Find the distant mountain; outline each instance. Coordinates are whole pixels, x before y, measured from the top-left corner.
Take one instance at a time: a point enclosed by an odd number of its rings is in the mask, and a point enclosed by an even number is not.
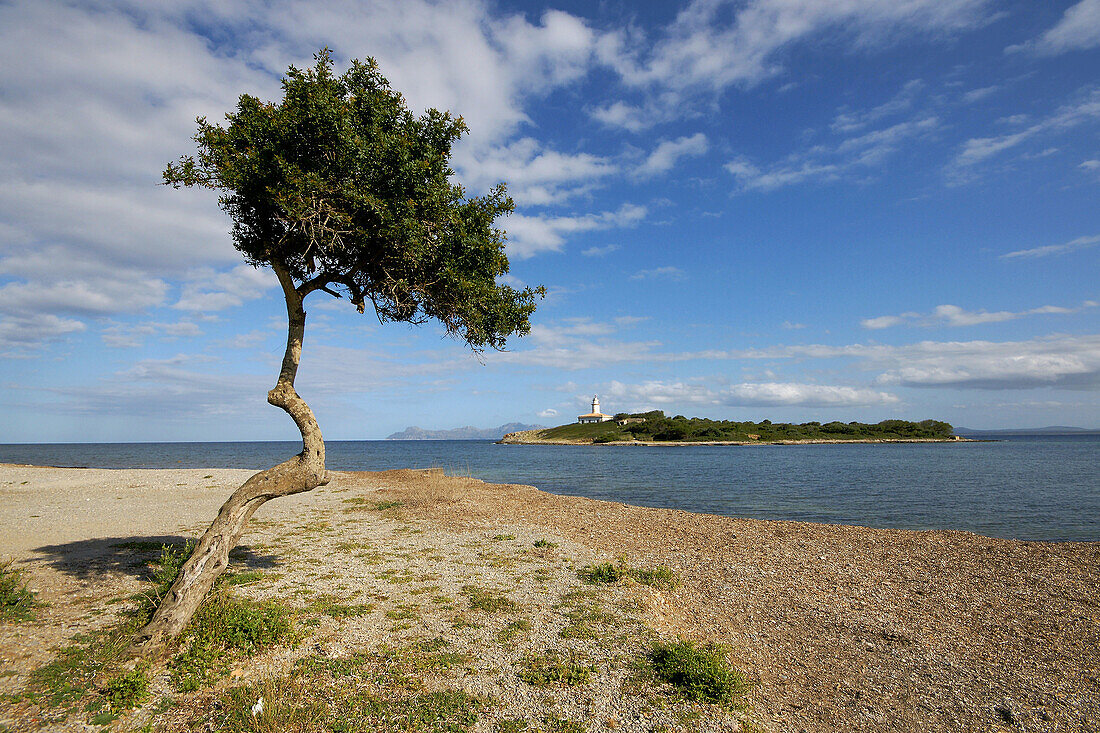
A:
[[[400,432],[393,433],[385,439],[389,440],[498,440],[508,433],[529,430],[539,430],[545,427],[540,425],[527,425],[519,423],[508,423],[495,428],[478,428],[467,426],[449,430],[428,430],[415,426],[410,427]]]
[[[1002,429],[986,430],[958,427],[954,429],[956,434],[961,436],[980,435],[1059,435],[1100,433],[1100,430],[1068,426],[1048,426],[1040,428]]]

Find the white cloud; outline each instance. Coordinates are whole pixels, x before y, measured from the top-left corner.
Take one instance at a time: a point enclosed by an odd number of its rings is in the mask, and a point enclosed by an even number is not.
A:
[[[900,402],[899,398],[889,393],[871,389],[846,386],[772,382],[762,383],[741,383],[724,386],[710,386],[697,382],[674,382],[650,381],[638,384],[627,384],[613,380],[604,392],[610,400],[638,407],[656,405],[753,406],[847,407],[892,404]]]
[[[847,134],[856,132],[884,118],[905,112],[912,108],[918,95],[926,86],[922,79],[914,79],[904,84],[897,94],[889,100],[879,105],[864,111],[845,109],[836,115],[829,127],[834,133]]]
[[[609,127],[617,127],[636,133],[649,128],[661,120],[650,110],[628,104],[621,101],[617,101],[609,105],[591,110],[590,115],[596,120]]]
[[[684,136],[674,140],[661,142],[635,171],[636,176],[646,178],[667,172],[673,168],[679,160],[685,157],[697,157],[707,152],[709,145],[707,138],[702,132],[689,136]]]
[[[647,212],[645,207],[625,203],[617,210],[579,216],[558,216],[513,214],[503,223],[508,235],[508,255],[520,259],[525,259],[541,252],[560,251],[569,235],[585,232],[635,226],[644,219]]]
[[[857,344],[835,346],[819,344],[724,352],[711,358],[750,359],[855,359],[860,369],[879,373],[878,383],[911,386],[947,386],[988,389],[1026,389],[1039,387],[1086,388],[1100,387],[1100,335],[1054,336],[1023,341],[922,342],[900,346]]]
[[[130,324],[112,323],[104,328],[101,332],[101,339],[107,346],[115,348],[132,348],[141,347],[144,336],[157,336],[166,341],[170,341],[183,337],[189,338],[203,335],[202,331],[194,322],[185,320],[174,322],[149,322],[137,324]]]
[[[545,149],[535,138],[525,137],[504,145],[487,146],[479,149],[470,146],[460,147],[455,156],[455,165],[468,185],[478,190],[485,190],[502,181],[508,183],[508,192],[518,204],[532,206],[559,203],[590,190],[608,177],[618,172],[618,166],[607,158],[584,153],[567,154]]]
[[[1067,9],[1057,24],[1046,31],[1035,41],[1007,48],[1008,52],[1027,50],[1043,55],[1055,55],[1071,51],[1088,49],[1100,46],[1100,0],[1083,0]]]
[[[1093,247],[1100,244],[1100,235],[1080,237],[1062,244],[1050,245],[1015,251],[1000,255],[1001,259],[1028,258],[1034,258],[1064,254]]]
[[[559,414],[557,409],[552,408],[547,408],[536,413],[539,418],[550,418],[555,417]]]
[[[861,320],[861,325],[868,329],[881,329],[901,325],[928,327],[945,326],[953,327],[970,326],[1014,320],[1031,315],[1048,314],[1073,314],[1098,305],[1093,301],[1085,301],[1081,306],[1069,307],[1046,305],[1021,311],[1000,311],[992,312],[984,310],[969,311],[958,306],[947,304],[937,306],[931,313],[925,314],[914,312],[909,312],[894,316],[883,316]]]
[[[791,155],[763,170],[742,155],[723,166],[738,182],[740,191],[768,191],[809,181],[834,181],[851,172],[879,166],[906,141],[926,136],[938,129],[940,122],[936,116],[922,116],[846,137],[830,145],[819,144]],[[864,128],[866,123],[853,114],[836,128],[850,131]],[[883,115],[878,114],[866,116],[876,120]]]
[[[0,6],[0,149],[5,150],[0,169],[0,269],[14,278],[4,288],[5,312],[36,306],[90,317],[137,311],[160,304],[173,282],[201,268],[220,270],[239,260],[213,192],[169,189],[158,185],[164,163],[190,151],[197,114],[218,121],[243,92],[275,100],[288,62],[308,66],[316,49],[326,44],[335,49],[338,66],[367,51],[377,57],[386,76],[417,111],[432,106],[464,116],[472,132],[456,149],[455,161],[478,187],[506,169],[521,203],[547,203],[575,195],[614,171],[616,165],[596,156],[530,148],[525,140],[503,147],[496,159],[483,152],[504,142],[527,122],[526,101],[578,80],[591,69],[597,37],[578,17],[552,10],[535,20],[473,0],[443,3],[426,0],[336,0],[321,6],[302,0],[276,0],[261,9],[246,1],[181,0],[176,3],[146,3],[124,0],[101,7],[17,0]],[[197,282],[186,284],[178,307],[208,310],[226,307],[255,296],[256,288],[208,287]]]
[[[908,347],[900,347],[888,357],[895,364],[880,376],[879,383],[922,387],[953,386],[992,389],[1022,389],[1046,386],[1068,388],[1100,388],[1100,336],[1070,337],[1066,336],[1020,342],[925,342]]]
[[[598,54],[620,74],[626,83],[637,87],[653,86],[679,90],[700,89],[719,91],[733,85],[751,86],[780,73],[779,52],[798,42],[809,40],[827,32],[843,33],[859,47],[874,46],[899,35],[938,35],[977,27],[986,21],[986,0],[908,0],[904,2],[883,2],[876,0],[847,0],[843,2],[821,2],[817,0],[752,0],[738,7],[720,0],[695,0],[677,15],[666,36],[653,45],[652,52],[645,56],[633,50],[640,47],[630,28],[600,39]]]
[[[265,268],[256,268],[249,265],[240,265],[227,272],[215,273],[209,270],[191,273],[189,280],[184,286],[179,300],[173,307],[183,310],[209,312],[237,306],[247,301],[262,297],[277,285],[275,275]]]
[[[664,278],[677,281],[684,280],[686,276],[685,272],[680,268],[673,266],[665,266],[656,268],[641,270],[630,276],[630,280],[647,280]]]
[[[71,334],[78,333],[85,330],[85,324],[77,320],[64,318],[51,314],[21,314],[8,316],[0,316],[0,358],[19,358],[31,356],[35,350],[47,343],[60,340]]]
[[[992,85],[971,90],[963,94],[962,99],[964,103],[971,104],[983,100],[1001,90],[1001,85]]]
[[[602,246],[593,246],[582,251],[581,255],[588,257],[601,257],[611,253],[621,248],[616,244],[609,244]]]
[[[973,138],[966,141],[947,169],[948,178],[953,182],[966,182],[974,176],[969,169],[1005,151],[1016,147],[1029,140],[1060,132],[1100,118],[1100,90],[1094,89],[1082,95],[1078,101],[1061,106],[1050,115],[1024,129],[1013,133],[991,137]]]

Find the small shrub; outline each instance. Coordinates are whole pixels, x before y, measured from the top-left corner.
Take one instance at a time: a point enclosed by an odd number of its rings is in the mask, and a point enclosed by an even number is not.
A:
[[[593,566],[589,565],[584,567],[578,571],[578,575],[583,582],[589,584],[608,584],[617,582],[627,575],[624,567],[607,562]]]
[[[669,590],[675,587],[678,583],[673,571],[668,568],[661,566],[651,569],[632,569],[628,572],[637,582],[664,590]]]
[[[612,584],[629,577],[640,583],[665,590],[671,590],[678,584],[673,571],[661,565],[653,569],[631,568],[621,561],[617,564],[606,562],[594,566],[588,565],[578,571],[578,575],[585,584]]]
[[[519,619],[508,624],[505,628],[498,632],[497,637],[499,641],[504,642],[508,641],[518,636],[531,630],[531,623],[526,619]]]
[[[537,548],[546,548],[550,549],[558,547],[558,544],[544,539],[539,539],[534,542],[533,546]]]
[[[741,673],[730,665],[726,657],[727,649],[716,645],[697,646],[687,639],[670,643],[656,643],[647,656],[657,677],[673,686],[686,698],[693,701],[729,704],[750,686]]]
[[[104,696],[109,704],[112,711],[120,711],[127,710],[143,703],[149,696],[149,679],[144,668],[139,667],[114,678],[107,683],[104,689]]]
[[[248,655],[274,644],[288,635],[291,629],[289,608],[274,602],[261,603],[237,599],[222,591],[209,599],[197,612],[181,638],[182,650],[168,663],[174,684],[183,691],[194,691],[219,679],[225,671],[230,657],[235,654]]]
[[[471,608],[491,613],[500,612],[515,612],[518,608],[516,603],[501,593],[471,585],[464,585],[461,592],[468,598]]]
[[[18,623],[24,621],[31,620],[34,616],[33,610],[37,603],[32,592],[27,588],[23,569],[12,568],[12,560],[0,562],[0,620]]]
[[[557,652],[549,651],[544,655],[527,655],[523,661],[523,668],[516,674],[521,680],[533,686],[544,687],[553,684],[558,684],[564,686],[574,686],[587,683],[591,677],[592,667],[580,664],[576,658],[563,659]]]

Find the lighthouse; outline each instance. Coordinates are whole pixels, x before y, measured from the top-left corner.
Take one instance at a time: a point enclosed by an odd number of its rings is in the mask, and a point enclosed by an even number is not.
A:
[[[594,395],[591,404],[591,413],[578,416],[578,423],[597,423],[609,421],[613,418],[600,412],[600,403],[597,395]]]

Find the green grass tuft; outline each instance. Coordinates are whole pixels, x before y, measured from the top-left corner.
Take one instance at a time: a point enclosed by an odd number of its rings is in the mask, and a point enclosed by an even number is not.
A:
[[[34,616],[34,609],[37,604],[33,593],[27,587],[24,578],[24,569],[12,568],[13,560],[0,562],[0,621],[5,621],[17,623],[32,620]]]
[[[530,654],[522,660],[522,669],[516,674],[521,680],[533,686],[542,687],[551,685],[572,686],[586,684],[590,679],[594,668],[583,664],[575,655],[565,659],[556,652],[549,650],[544,655]]]
[[[586,565],[578,571],[578,576],[584,583],[592,585],[599,584],[612,584],[629,577],[640,583],[665,590],[670,590],[678,586],[678,581],[671,569],[661,566],[652,569],[634,568],[629,567],[621,561],[617,564],[607,562],[596,565]]]
[[[291,630],[290,611],[286,606],[273,602],[257,602],[234,598],[224,590],[216,592],[202,605],[181,637],[181,650],[169,663],[173,683],[182,691],[194,691],[221,678],[224,674],[231,656],[249,655],[276,643],[289,635]]]
[[[673,686],[687,699],[698,702],[707,702],[730,705],[751,686],[742,674],[730,665],[727,658],[728,648],[716,645],[698,646],[686,639],[669,643],[657,642],[649,652],[648,659],[657,677]]]
[[[461,592],[468,598],[471,608],[491,613],[500,612],[512,613],[518,610],[518,605],[506,596],[497,592],[472,585],[464,585]]]
[[[150,681],[144,668],[138,667],[130,671],[117,676],[109,681],[104,688],[104,696],[112,711],[124,711],[140,705],[148,699]]]

